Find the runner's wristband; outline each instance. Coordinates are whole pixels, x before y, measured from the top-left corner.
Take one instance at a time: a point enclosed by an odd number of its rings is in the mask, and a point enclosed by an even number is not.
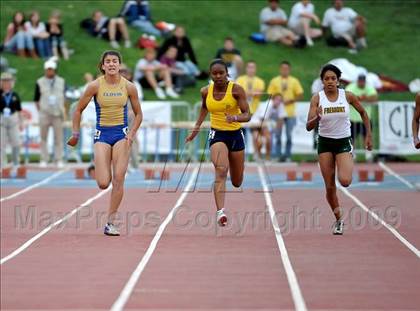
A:
[[[80,132],[73,132],[72,135],[73,137],[78,139],[80,136]]]

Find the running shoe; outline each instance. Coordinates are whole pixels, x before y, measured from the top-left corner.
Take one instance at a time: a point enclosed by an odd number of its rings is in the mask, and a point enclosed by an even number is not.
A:
[[[342,220],[338,220],[334,223],[333,234],[334,235],[343,235],[344,225],[344,221]]]
[[[120,234],[120,233],[116,227],[111,223],[107,223],[105,226],[104,230],[104,234],[110,236],[119,236]]]
[[[166,90],[166,95],[167,95],[172,98],[179,98],[179,94],[175,92],[173,88],[169,87],[167,87]]]
[[[114,40],[115,41],[110,41],[110,43],[111,47],[115,49],[119,49],[120,47],[119,43],[118,42]]]
[[[219,225],[220,226],[225,226],[227,222],[227,217],[225,213],[224,212],[224,208],[222,209],[217,211],[217,222]]]
[[[156,96],[160,99],[166,99],[166,96],[163,90],[159,87],[158,86],[155,90],[155,92]]]

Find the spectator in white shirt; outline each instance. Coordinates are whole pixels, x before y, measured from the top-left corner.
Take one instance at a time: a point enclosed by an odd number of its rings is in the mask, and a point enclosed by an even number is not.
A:
[[[134,80],[139,82],[143,88],[152,88],[155,92],[156,96],[160,99],[165,99],[167,94],[171,98],[177,98],[180,96],[173,90],[173,84],[171,74],[168,66],[161,63],[156,59],[156,51],[153,49],[146,49],[145,52],[144,58],[141,58],[137,63],[135,67],[134,74]],[[166,96],[164,91],[159,87],[158,81],[162,81],[166,88]]]
[[[264,35],[266,40],[270,42],[279,42],[285,45],[289,46],[293,45],[298,38],[291,30],[287,29],[287,16],[285,12],[279,6],[279,0],[268,0],[269,6],[265,7],[260,13],[260,30]]]
[[[333,7],[326,10],[323,17],[322,26],[325,29],[330,28],[333,37],[327,39],[327,44],[334,46],[341,45],[340,41],[342,42],[353,50],[367,47],[365,35],[366,33],[366,22],[365,18],[359,15],[352,9],[344,6],[343,0],[333,0]]]
[[[49,34],[46,30],[45,24],[40,20],[40,16],[37,11],[33,11],[30,16],[29,21],[25,21],[25,27],[32,37],[34,42],[36,51],[39,56],[44,59],[49,58],[52,54],[51,48],[49,42]]]
[[[318,16],[314,12],[314,5],[308,0],[303,0],[294,4],[292,8],[290,18],[288,23],[288,27],[296,34],[305,36],[306,42],[308,46],[313,46],[313,39],[322,36],[322,30],[317,28],[311,28],[310,25],[311,21],[313,21],[318,25],[320,25],[320,20]]]

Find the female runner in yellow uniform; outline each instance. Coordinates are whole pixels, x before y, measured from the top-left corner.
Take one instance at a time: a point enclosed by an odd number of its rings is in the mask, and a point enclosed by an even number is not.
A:
[[[245,141],[240,122],[248,122],[250,119],[249,107],[247,103],[245,91],[242,87],[235,83],[228,80],[228,73],[226,64],[220,59],[216,59],[210,65],[210,72],[213,83],[208,86],[201,89],[202,104],[199,116],[194,128],[190,134],[186,139],[186,143],[192,141],[198,133],[201,125],[210,111],[210,117],[211,129],[209,133],[209,143],[211,155],[211,160],[215,168],[215,180],[213,188],[217,211],[217,221],[222,227],[226,224],[227,218],[224,212],[225,190],[228,171],[230,172],[232,185],[236,187],[240,187],[243,180],[245,149]]]
[[[107,51],[102,54],[101,60],[98,66],[103,75],[90,83],[80,99],[73,116],[73,133],[67,144],[71,146],[76,146],[80,135],[80,127],[81,115],[93,96],[95,101],[97,120],[96,129],[94,137],[94,156],[96,181],[100,189],[106,189],[112,181],[112,190],[107,223],[104,230],[104,234],[114,236],[121,235],[114,224],[115,217],[123,196],[125,175],[127,170],[131,145],[142,120],[142,113],[136,88],[134,84],[122,77],[119,72],[122,59],[118,51]],[[127,121],[127,100],[129,96],[135,118],[133,125],[129,132]]]

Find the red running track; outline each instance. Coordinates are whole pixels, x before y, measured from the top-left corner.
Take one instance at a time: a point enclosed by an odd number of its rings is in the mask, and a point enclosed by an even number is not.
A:
[[[420,289],[420,260],[387,230],[382,226],[360,226],[356,223],[350,223],[346,220],[345,232],[343,236],[332,236],[331,227],[334,220],[333,214],[327,205],[322,191],[312,190],[305,190],[305,195],[299,190],[278,190],[273,193],[273,202],[276,210],[281,211],[286,215],[292,215],[296,209],[300,212],[297,223],[284,238],[289,251],[290,258],[295,268],[308,309],[328,309],[361,310],[372,309],[387,310],[416,309],[420,304],[420,298],[418,294]],[[346,197],[340,193],[339,198],[342,206],[348,214],[350,208],[355,209],[354,214],[360,209],[359,215],[366,218],[365,213]],[[319,223],[310,216],[307,222],[308,230],[303,229],[303,215],[309,215],[318,207],[320,212]],[[366,195],[379,204],[378,193],[373,191]]]
[[[180,193],[168,193],[162,194],[150,193],[145,190],[130,189],[126,191],[121,210],[124,220],[130,215],[134,226],[141,220],[142,224],[136,228],[130,228],[125,220],[121,225],[123,236],[119,237],[106,237],[102,233],[109,197],[108,193],[92,203],[92,216],[81,219],[79,228],[76,223],[76,217],[71,218],[64,229],[52,230],[19,255],[2,265],[1,270],[2,285],[1,298],[1,309],[64,309],[68,308],[75,309],[109,309],[139,259],[144,254],[160,223],[175,202]],[[72,189],[73,197],[69,205],[73,206],[82,203],[87,199],[78,200],[80,189]],[[13,240],[8,244],[17,244],[22,241],[14,243],[15,236],[13,232],[4,231],[1,238]],[[147,210],[155,213],[147,216],[138,213]],[[66,207],[59,206],[58,211],[69,211]],[[23,236],[27,237],[29,233],[24,232]],[[6,255],[2,250],[2,257]],[[54,205],[50,203],[49,208]]]
[[[226,228],[221,228],[215,225],[215,211],[212,193],[195,193],[187,198],[183,207],[177,216],[177,221],[168,225],[166,232],[126,306],[129,309],[163,309],[172,308],[184,310],[189,309],[248,309],[255,310],[260,309],[275,310],[279,308],[292,309],[293,304],[271,224],[265,212],[265,202],[262,194],[248,190],[242,193],[227,193],[226,207],[229,212],[230,225]]]

